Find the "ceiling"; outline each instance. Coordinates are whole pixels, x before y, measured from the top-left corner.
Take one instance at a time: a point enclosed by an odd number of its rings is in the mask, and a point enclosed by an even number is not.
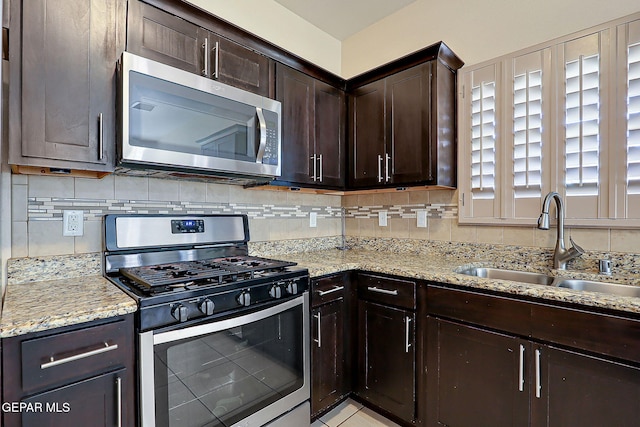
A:
[[[417,0],[287,0],[274,0],[278,3],[335,38],[341,41]]]

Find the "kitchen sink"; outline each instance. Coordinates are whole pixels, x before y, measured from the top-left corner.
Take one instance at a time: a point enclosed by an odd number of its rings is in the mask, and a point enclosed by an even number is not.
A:
[[[547,285],[568,289],[603,293],[612,295],[640,297],[640,286],[628,285],[605,282],[549,276],[545,274],[515,270],[485,267],[471,267],[456,271],[462,274],[484,278],[492,279],[507,280],[524,283]]]
[[[569,279],[557,278],[554,284],[556,287],[578,290],[604,293],[622,296],[640,297],[640,286],[627,285],[605,282],[594,281],[574,279]]]
[[[551,285],[555,278],[545,274],[515,270],[494,268],[476,267],[471,267],[459,271],[459,273],[472,276],[493,279],[507,280],[534,284]]]

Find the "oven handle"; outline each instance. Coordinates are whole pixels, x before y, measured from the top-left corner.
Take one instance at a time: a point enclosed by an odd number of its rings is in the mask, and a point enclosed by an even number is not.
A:
[[[308,292],[305,293],[291,300],[286,301],[271,307],[244,315],[223,320],[198,325],[189,327],[182,327],[178,329],[160,333],[153,335],[153,344],[156,345],[199,336],[221,331],[249,323],[258,321],[275,315],[299,305],[303,305],[305,297],[308,298]]]
[[[256,110],[256,114],[258,118],[259,124],[259,146],[256,157],[256,163],[262,163],[266,147],[267,130],[265,118],[261,108],[257,106]]]

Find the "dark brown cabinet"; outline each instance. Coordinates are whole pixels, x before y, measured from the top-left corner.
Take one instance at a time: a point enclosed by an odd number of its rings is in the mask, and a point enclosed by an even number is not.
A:
[[[311,394],[311,418],[316,418],[328,410],[343,399],[350,391],[348,349],[348,341],[350,337],[348,330],[349,306],[349,282],[347,274],[339,274],[313,280],[311,295],[312,302],[311,321],[311,359],[312,363],[311,376],[312,389]]]
[[[529,425],[535,427],[635,425],[640,414],[636,399],[640,394],[640,375],[637,331],[639,326],[636,320],[560,307],[437,287],[429,287],[427,294],[428,315],[427,326],[427,359],[426,426],[462,427],[470,425],[495,427]],[[563,344],[574,348],[561,348]]]
[[[415,302],[416,282],[361,273],[357,277],[358,287],[357,360],[357,376],[355,392],[359,398],[393,416],[405,422],[412,423],[416,418],[416,323]]]
[[[278,180],[291,185],[320,186],[324,188],[343,188],[345,180],[345,129],[346,103],[343,91],[294,69],[278,63],[276,67],[276,99],[282,103],[282,158],[283,162],[282,175]]]
[[[10,39],[10,80],[9,101],[11,118],[9,127],[10,143],[9,163],[18,171],[37,173],[46,172],[45,168],[86,170],[101,172],[112,172],[115,166],[116,94],[116,64],[124,48],[125,20],[125,3],[115,0],[100,2],[85,0],[74,0],[63,2],[44,0],[25,1],[13,0],[11,4]]]
[[[135,426],[136,415],[134,373],[134,347],[133,314],[112,319],[96,321],[86,325],[79,325],[3,339],[2,369],[3,373],[2,401],[28,404],[34,411],[3,411],[3,425],[22,426],[48,425],[53,426],[87,425],[98,426]]]
[[[456,71],[463,63],[444,44],[440,43],[354,78],[348,82],[349,102],[349,171],[348,188],[375,188],[420,185],[456,186],[456,125],[455,121]]]
[[[130,1],[129,5],[128,20],[127,51],[151,59],[267,97],[272,96],[273,61],[263,55],[238,44],[195,24],[140,1]]]

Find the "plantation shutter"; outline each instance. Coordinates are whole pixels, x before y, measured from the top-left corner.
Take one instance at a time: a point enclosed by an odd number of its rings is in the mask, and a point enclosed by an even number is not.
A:
[[[607,63],[602,59],[601,33],[597,33],[564,43],[563,53],[564,64],[564,189],[566,197],[568,218],[597,218],[602,215],[600,203],[604,203],[600,195],[603,189],[601,178],[602,161],[605,157],[601,145],[601,131],[603,127],[601,104],[605,109],[606,103],[602,101],[604,88],[601,83],[601,65]]]
[[[468,161],[464,162],[468,168],[465,175],[468,197],[463,201],[463,214],[476,218],[499,216],[498,202],[499,198],[497,184],[499,176],[498,167],[499,142],[498,121],[499,112],[498,107],[499,92],[498,81],[498,65],[494,64],[465,74],[465,93],[463,113],[467,116],[463,123],[467,126],[463,134],[462,144],[465,150],[463,155],[468,156]]]

